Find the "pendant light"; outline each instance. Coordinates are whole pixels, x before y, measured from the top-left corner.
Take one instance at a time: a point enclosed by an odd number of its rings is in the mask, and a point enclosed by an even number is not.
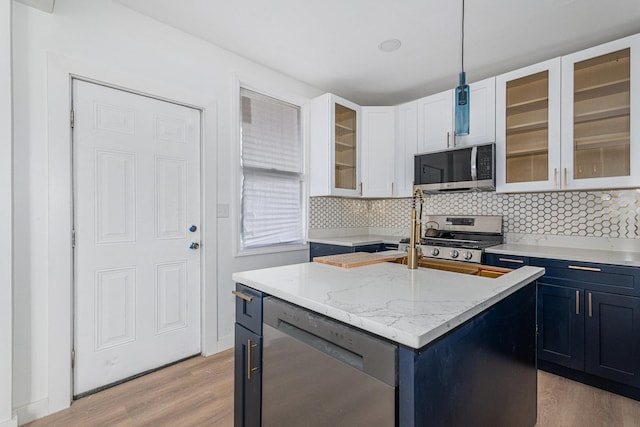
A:
[[[464,70],[464,6],[465,0],[462,0],[462,7],[461,56],[461,71],[459,74],[459,84],[455,91],[455,131],[456,135],[464,136],[469,134],[469,106],[470,98],[469,87],[466,83],[466,78]]]

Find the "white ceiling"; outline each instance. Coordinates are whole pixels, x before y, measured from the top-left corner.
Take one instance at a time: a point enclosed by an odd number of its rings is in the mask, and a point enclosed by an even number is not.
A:
[[[460,69],[461,0],[324,0],[320,1],[290,0],[113,0],[118,3],[233,52],[308,83],[324,91],[335,93],[361,105],[394,105],[456,86]],[[640,32],[640,0],[467,0],[465,4],[465,67],[468,83],[547,59],[628,35]],[[396,52],[386,53],[377,49],[380,42],[393,38],[400,39],[403,45]]]

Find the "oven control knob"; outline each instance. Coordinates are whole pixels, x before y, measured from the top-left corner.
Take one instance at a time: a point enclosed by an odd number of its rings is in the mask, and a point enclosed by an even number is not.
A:
[[[431,255],[434,256],[438,256],[440,252],[438,248],[433,248],[431,252]]]
[[[457,258],[459,256],[459,252],[458,251],[454,249],[455,250],[451,250],[450,254],[451,258]]]
[[[473,255],[470,251],[466,251],[464,254],[464,258],[465,260],[469,260],[472,259]]]

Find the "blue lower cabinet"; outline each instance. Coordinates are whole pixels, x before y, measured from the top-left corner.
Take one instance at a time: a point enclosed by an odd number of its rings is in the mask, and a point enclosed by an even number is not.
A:
[[[570,368],[580,370],[584,370],[584,293],[577,289],[540,283],[538,287],[538,338],[537,342],[538,352],[538,358]]]
[[[311,242],[310,245],[310,262],[315,257],[334,255],[357,252],[367,252],[372,253],[384,250],[384,243],[376,244],[353,246],[348,246],[328,244]]]
[[[585,346],[585,370],[589,373],[635,387],[640,387],[640,298],[635,298],[599,292],[586,292],[587,306],[587,311],[585,319],[585,335],[587,339]]]
[[[498,254],[486,254],[485,264],[513,268],[524,265],[531,265],[545,268],[545,275],[538,280],[537,299],[537,355],[539,368],[629,397],[640,400],[640,297],[640,268],[636,267]]]
[[[236,323],[235,330],[234,403],[234,427],[259,427],[261,423],[261,392],[262,372],[261,368],[262,356],[262,337]]]

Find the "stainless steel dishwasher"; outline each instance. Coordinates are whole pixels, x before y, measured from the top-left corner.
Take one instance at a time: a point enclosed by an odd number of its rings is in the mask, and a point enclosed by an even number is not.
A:
[[[397,346],[328,318],[273,297],[267,297],[263,303],[262,423],[263,427],[302,426],[350,426],[394,426],[396,422],[397,378]]]

